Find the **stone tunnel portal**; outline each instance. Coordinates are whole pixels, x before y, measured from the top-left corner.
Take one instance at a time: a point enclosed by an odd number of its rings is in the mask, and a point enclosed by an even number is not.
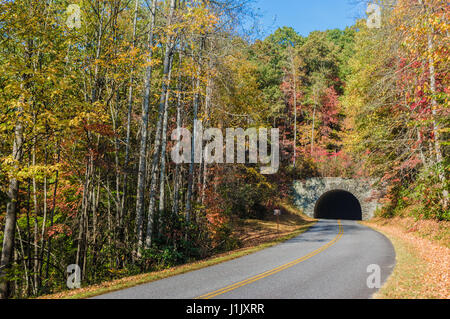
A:
[[[351,193],[347,191],[341,190],[332,190],[323,194],[317,201],[314,208],[314,218],[323,219],[332,219],[355,220],[362,220],[362,211],[361,206],[357,198]]]

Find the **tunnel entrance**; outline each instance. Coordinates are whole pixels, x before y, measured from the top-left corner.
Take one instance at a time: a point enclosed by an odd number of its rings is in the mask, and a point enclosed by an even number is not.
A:
[[[357,198],[351,193],[347,191],[341,190],[333,190],[323,194],[317,201],[315,205],[314,212],[314,218],[323,219],[333,219],[356,220],[362,220],[362,213],[361,206]]]

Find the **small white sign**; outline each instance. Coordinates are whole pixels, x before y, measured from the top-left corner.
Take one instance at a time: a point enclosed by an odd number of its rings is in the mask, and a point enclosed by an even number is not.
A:
[[[281,211],[279,209],[275,209],[277,210],[274,210],[274,216],[280,216],[281,215]]]

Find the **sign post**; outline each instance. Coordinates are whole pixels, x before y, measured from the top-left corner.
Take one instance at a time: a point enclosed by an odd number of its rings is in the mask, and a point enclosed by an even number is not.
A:
[[[281,211],[279,209],[275,209],[274,212],[275,217],[276,215],[277,225],[277,231],[279,234],[279,216],[281,215]]]

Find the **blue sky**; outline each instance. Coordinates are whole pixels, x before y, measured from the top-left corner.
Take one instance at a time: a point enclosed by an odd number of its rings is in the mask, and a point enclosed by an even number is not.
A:
[[[361,0],[256,0],[254,8],[260,8],[259,12],[262,16],[261,23],[265,37],[279,27],[286,26],[292,27],[301,35],[306,36],[312,31],[318,30],[323,31],[329,29],[339,28],[341,29],[354,24],[356,17],[361,18],[364,14],[364,5]]]

